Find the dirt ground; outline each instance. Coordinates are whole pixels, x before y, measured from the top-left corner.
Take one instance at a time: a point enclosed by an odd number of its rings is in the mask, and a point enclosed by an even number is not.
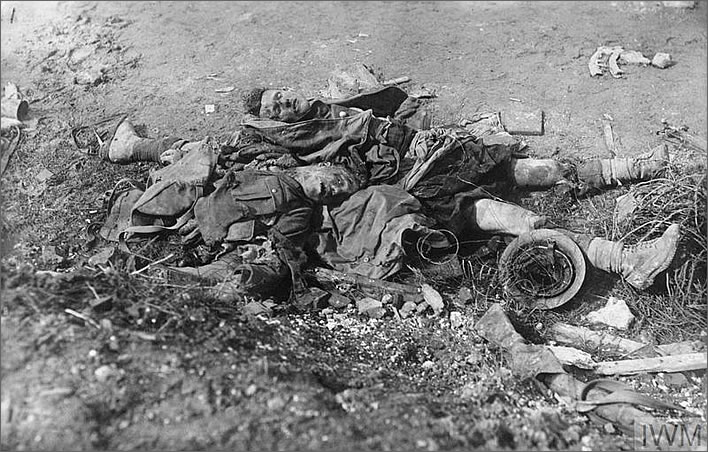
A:
[[[117,113],[127,113],[147,136],[220,137],[233,130],[243,116],[238,95],[253,86],[291,87],[314,96],[325,88],[332,71],[364,63],[385,80],[408,75],[405,90],[429,89],[437,95],[428,104],[436,125],[461,120],[477,112],[540,108],[545,114],[545,135],[526,137],[530,156],[573,160],[607,156],[602,125],[611,120],[622,156],[635,156],[661,143],[662,119],[705,138],[707,126],[707,7],[702,1],[693,9],[669,8],[653,2],[2,2],[1,83],[15,82],[30,100],[30,112],[36,123],[26,131],[2,178],[2,450],[390,450],[551,449],[612,450],[632,448],[632,438],[609,425],[594,424],[544,387],[514,378],[503,355],[474,333],[473,325],[490,300],[465,302],[454,289],[445,292],[446,315],[425,313],[406,319],[361,317],[354,306],[303,313],[282,307],[270,318],[249,316],[242,307],[222,303],[185,281],[155,287],[148,271],[132,275],[89,262],[105,245],[92,240],[88,232],[106,217],[101,197],[124,177],[144,180],[154,164],[111,165],[76,148],[69,131]],[[656,373],[623,379],[649,395],[673,401],[705,417],[706,373],[687,371],[682,379]],[[657,52],[669,53],[676,64],[666,69],[626,65],[623,78],[589,77],[588,60],[600,44],[639,51],[650,58]],[[606,297],[623,289],[617,280],[595,274],[594,286]],[[685,151],[672,159],[689,165],[705,162],[706,155]],[[699,332],[677,325],[672,340],[697,340]],[[597,296],[584,294],[585,309],[603,304]],[[452,322],[448,312],[459,311],[461,320]],[[215,105],[214,113],[205,114],[205,105]],[[91,318],[84,321],[65,309]]]

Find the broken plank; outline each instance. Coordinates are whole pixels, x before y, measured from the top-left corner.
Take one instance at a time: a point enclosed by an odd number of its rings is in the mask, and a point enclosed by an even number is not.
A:
[[[363,292],[373,296],[380,296],[387,293],[393,294],[398,293],[402,295],[404,299],[418,302],[423,300],[422,288],[417,286],[381,280],[351,273],[346,273],[319,267],[311,275],[321,283],[328,283],[337,285],[342,283],[358,287]]]
[[[605,145],[612,158],[616,157],[617,151],[613,132],[612,128],[612,124],[609,122],[604,122],[603,129]]]
[[[561,344],[570,345],[592,353],[599,351],[646,357],[650,357],[658,355],[673,355],[697,352],[705,348],[704,344],[699,341],[686,341],[654,346],[624,338],[605,332],[598,332],[585,327],[577,326],[559,322],[550,327],[551,339]]]
[[[649,372],[679,372],[695,370],[706,369],[707,365],[707,358],[705,353],[691,353],[687,354],[675,355],[670,356],[617,361],[600,362],[595,369],[595,372],[602,375],[628,375]]]
[[[552,339],[559,343],[574,346],[588,351],[593,352],[599,349],[606,352],[615,352],[623,354],[629,354],[638,352],[644,349],[650,354],[649,345],[627,339],[607,333],[594,331],[588,328],[562,323],[556,323],[550,329]]]

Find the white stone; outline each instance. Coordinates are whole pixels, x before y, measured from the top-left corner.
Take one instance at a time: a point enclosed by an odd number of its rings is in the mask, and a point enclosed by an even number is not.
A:
[[[100,382],[104,382],[108,380],[115,372],[113,368],[109,365],[103,365],[96,369],[94,373],[96,379]]]
[[[598,310],[589,313],[586,318],[591,324],[601,324],[613,327],[620,330],[627,330],[634,320],[635,316],[631,312],[625,301],[611,296],[604,307]]]
[[[462,315],[459,311],[451,311],[450,314],[449,319],[451,328],[456,329],[461,327],[464,326],[465,321]]]
[[[653,58],[651,64],[656,67],[663,69],[668,67],[672,65],[671,55],[666,53],[657,53]]]
[[[430,305],[435,313],[438,314],[442,311],[444,307],[444,303],[441,295],[431,286],[427,284],[422,284],[421,288],[424,298],[428,305]]]

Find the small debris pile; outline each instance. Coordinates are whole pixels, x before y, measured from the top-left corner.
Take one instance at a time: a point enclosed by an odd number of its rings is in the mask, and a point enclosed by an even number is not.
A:
[[[659,68],[664,69],[674,65],[675,63],[672,59],[670,54],[664,53],[656,53],[651,60],[645,57],[641,52],[633,50],[626,50],[620,46],[599,46],[590,59],[588,65],[591,76],[600,76],[608,72],[615,78],[622,78],[624,71],[620,68],[620,64],[627,65],[631,64],[645,67],[649,65]]]

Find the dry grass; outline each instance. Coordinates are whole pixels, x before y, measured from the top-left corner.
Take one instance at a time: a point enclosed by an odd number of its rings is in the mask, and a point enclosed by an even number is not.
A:
[[[625,300],[638,318],[634,333],[642,332],[653,337],[660,343],[686,339],[697,339],[708,326],[706,319],[706,298],[708,291],[706,280],[707,267],[706,200],[706,178],[704,166],[671,165],[663,178],[637,184],[630,187],[620,187],[586,199],[577,200],[549,195],[535,201],[535,209],[547,214],[558,226],[631,245],[659,237],[671,223],[680,223],[682,235],[676,255],[670,268],[659,276],[651,288],[639,293],[627,284],[614,285],[613,295]],[[622,195],[633,196],[636,201],[636,207],[632,213],[622,220],[618,219],[615,213],[616,200]],[[570,302],[565,321],[577,322],[579,315],[588,309],[582,306],[572,307],[576,303]],[[531,315],[535,321],[538,316]]]
[[[663,178],[629,186],[623,186],[583,199],[575,199],[569,193],[547,192],[533,195],[520,201],[523,206],[547,215],[556,226],[597,237],[624,242],[631,245],[659,237],[671,223],[680,223],[682,235],[676,255],[670,268],[660,275],[649,289],[641,292],[605,273],[589,268],[585,286],[574,299],[563,306],[553,310],[532,309],[526,302],[505,297],[499,280],[497,263],[504,244],[483,256],[478,252],[461,259],[462,275],[458,269],[427,265],[414,272],[417,282],[428,282],[439,290],[454,295],[461,285],[469,288],[473,298],[467,301],[476,317],[482,315],[490,303],[499,302],[504,303],[516,327],[530,340],[543,341],[542,335],[547,326],[559,321],[580,324],[584,315],[600,306],[609,295],[624,299],[638,318],[629,335],[642,334],[662,343],[684,340],[696,340],[707,328],[706,311],[707,283],[706,184],[705,167],[701,165],[675,165],[670,166]],[[637,202],[632,214],[620,221],[615,214],[617,199],[623,195],[633,196]]]

